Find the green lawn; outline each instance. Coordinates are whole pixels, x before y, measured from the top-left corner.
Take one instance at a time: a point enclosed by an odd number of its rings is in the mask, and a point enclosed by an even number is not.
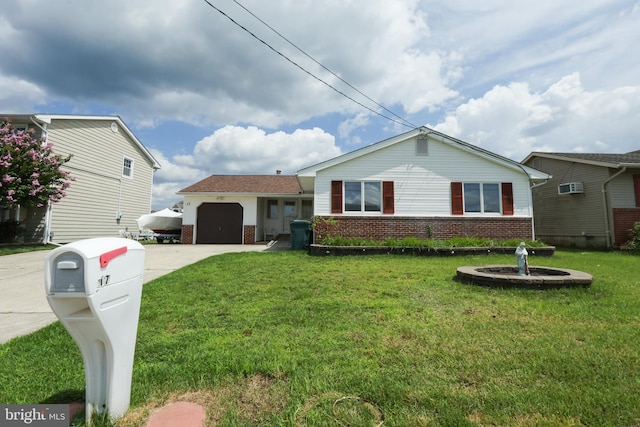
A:
[[[54,249],[58,246],[51,244],[46,245],[44,244],[35,244],[31,245],[0,245],[0,256],[15,254],[20,253],[37,251],[50,250]]]
[[[130,413],[116,424],[122,426],[143,425],[151,410],[171,400],[189,399],[208,408],[208,425],[363,426],[465,426],[636,426],[640,424],[640,257],[625,254],[560,250],[551,258],[530,257],[531,265],[571,268],[593,274],[595,283],[588,289],[541,291],[487,289],[455,282],[455,269],[460,265],[515,264],[515,256],[425,258],[394,256],[336,257],[310,257],[301,251],[230,254],[215,256],[151,282],[144,287],[134,370]],[[80,352],[59,322],[35,333],[0,346],[0,403],[63,403],[84,397],[84,376]]]

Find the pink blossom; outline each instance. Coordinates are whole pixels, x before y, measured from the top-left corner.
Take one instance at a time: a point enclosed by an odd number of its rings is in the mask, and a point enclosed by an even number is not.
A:
[[[36,131],[32,128],[24,132],[15,132],[9,121],[0,119],[0,200],[6,201],[10,205],[16,203],[26,206],[42,206],[45,201],[50,199],[56,201],[64,197],[64,189],[68,188],[71,177],[68,171],[60,170],[60,166],[69,160],[70,156],[64,157],[53,153],[53,144],[46,142],[44,138],[38,139],[34,137]]]

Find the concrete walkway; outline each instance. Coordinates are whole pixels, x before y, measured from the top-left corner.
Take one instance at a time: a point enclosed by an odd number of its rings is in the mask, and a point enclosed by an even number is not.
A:
[[[44,280],[45,257],[49,251],[37,251],[28,253],[0,256],[0,345],[16,337],[26,335],[43,327],[57,320],[50,307],[46,298]],[[271,247],[265,244],[247,245],[192,245],[170,244],[154,244],[145,246],[145,266],[143,279],[145,283],[183,267],[214,255],[232,252],[259,251],[284,249],[277,243]]]

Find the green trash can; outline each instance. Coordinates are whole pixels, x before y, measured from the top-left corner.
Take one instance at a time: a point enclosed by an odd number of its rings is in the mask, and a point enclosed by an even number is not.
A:
[[[305,249],[309,244],[309,238],[311,227],[311,222],[306,220],[294,220],[290,222],[290,229],[291,233],[290,244],[290,249],[295,250]]]

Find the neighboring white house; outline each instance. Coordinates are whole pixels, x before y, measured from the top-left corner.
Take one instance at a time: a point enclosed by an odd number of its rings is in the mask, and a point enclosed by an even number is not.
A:
[[[30,115],[0,114],[0,119],[8,118],[16,128],[34,128],[37,138],[46,137],[47,142],[52,143],[54,152],[65,156],[72,154],[71,160],[62,167],[76,179],[67,190],[67,197],[44,208],[22,209],[17,215],[26,226],[25,242],[64,243],[86,238],[106,236],[118,236],[122,230],[137,231],[136,217],[150,212],[154,171],[160,168],[159,163],[135,136],[118,116],[91,116],[34,114]]]
[[[485,237],[499,239],[535,239],[531,187],[545,182],[552,176],[436,131],[422,127],[298,171],[296,177],[276,176],[261,178],[265,182],[273,178],[288,181],[288,192],[284,192],[273,182],[263,194],[248,185],[247,175],[225,176],[226,186],[204,185],[208,179],[213,183],[220,179],[213,176],[177,193],[184,196],[183,243],[199,243],[197,232],[213,226],[212,219],[203,220],[199,211],[205,204],[228,203],[244,205],[242,209],[224,212],[225,218],[236,218],[236,242],[250,243],[270,233],[269,215],[290,206],[289,216],[284,211],[279,228],[272,228],[277,233],[288,233],[288,220],[313,216],[317,219],[315,227],[316,236],[331,233],[347,236],[380,239],[392,237],[445,238],[460,236]],[[244,202],[238,198],[244,192],[250,200]]]
[[[305,194],[314,193],[314,217],[319,218],[332,218],[332,222],[320,221],[317,225],[317,234],[335,233],[344,236],[384,239],[392,237],[445,238],[467,236],[506,239],[514,238],[535,239],[531,187],[550,178],[547,174],[436,131],[423,127],[411,131],[298,171],[297,176]]]

